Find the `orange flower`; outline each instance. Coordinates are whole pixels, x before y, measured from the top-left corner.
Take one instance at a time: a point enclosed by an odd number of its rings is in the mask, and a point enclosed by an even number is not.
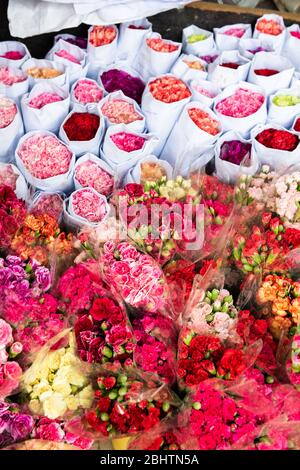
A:
[[[293,320],[295,324],[299,324],[298,323],[300,319],[300,298],[297,298],[292,300],[290,310]]]
[[[283,317],[287,315],[290,307],[290,301],[288,297],[284,298],[278,298],[273,301],[272,308],[272,313],[281,317]]]
[[[286,334],[292,325],[292,323],[288,318],[284,318],[276,316],[277,317],[270,318],[268,322],[270,330],[275,339],[280,339],[282,333],[285,332]]]

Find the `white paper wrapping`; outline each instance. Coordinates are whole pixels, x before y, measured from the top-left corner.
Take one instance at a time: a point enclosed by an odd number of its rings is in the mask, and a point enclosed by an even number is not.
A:
[[[6,85],[1,82],[0,83],[0,94],[4,95],[12,99],[18,103],[19,103],[21,96],[25,93],[27,93],[29,86],[29,79],[27,78],[21,82],[15,83],[11,85]],[[9,66],[14,75],[19,76],[24,76],[24,74],[21,70],[14,67]],[[1,68],[1,63],[0,66]]]
[[[299,89],[300,87],[300,72],[294,72],[294,73],[291,83],[291,88],[295,88]]]
[[[154,152],[155,155],[159,156],[173,127],[185,105],[190,101],[191,97],[172,103],[165,103],[154,98],[149,89],[149,84],[157,78],[151,78],[147,84],[144,93],[143,93],[141,109],[146,118],[146,124],[149,131],[150,132],[156,135],[159,140]],[[173,75],[167,74],[164,76],[171,76]]]
[[[60,86],[69,83],[68,80],[69,80],[68,75],[66,68],[63,64],[56,63],[45,59],[37,59],[31,58],[22,65],[22,70],[26,73],[28,69],[35,68],[33,67],[55,69],[63,72],[59,76],[49,79],[38,78],[34,78],[30,75],[28,76],[29,80],[29,87],[31,88],[37,83],[41,81],[44,82],[47,80]]]
[[[60,127],[61,123],[67,115],[69,111],[70,101],[69,93],[67,87],[63,86],[60,87],[49,81],[44,82],[40,82],[35,85],[30,92],[24,95],[21,100],[21,107],[25,130],[27,132],[34,130],[46,130],[55,133],[57,133]],[[34,98],[44,92],[55,93],[64,99],[60,101],[48,104],[40,109],[37,109],[29,106],[29,102]]]
[[[143,41],[136,59],[133,64],[134,67],[142,77],[145,82],[151,77],[168,73],[179,56],[181,52],[182,44],[173,41],[167,40],[167,42],[178,47],[174,52],[158,52],[149,47],[147,43],[147,39],[157,38],[161,38],[161,35],[157,33],[153,33],[143,38]]]
[[[297,70],[299,70],[300,68],[300,55],[299,51],[300,45],[300,40],[296,37],[295,37],[290,34],[291,32],[295,32],[300,33],[300,28],[298,24],[295,24],[287,28],[286,39],[285,43],[283,47],[283,55],[288,58]]]
[[[272,94],[280,89],[288,88],[291,82],[295,70],[290,61],[286,58],[270,52],[260,52],[255,55],[250,68],[248,79],[249,82],[257,85],[264,89],[267,95],[271,95]],[[277,74],[267,77],[255,74],[255,70],[260,69],[264,69],[266,68],[280,71]]]
[[[251,148],[250,159],[250,164],[246,166],[243,161],[239,166],[221,159],[220,156],[222,144],[229,141],[236,140],[240,141],[244,143],[251,143],[251,140],[247,140],[242,137],[238,132],[230,131],[223,134],[218,140],[216,144],[215,151],[215,162],[216,174],[218,178],[225,183],[229,184],[233,184],[237,182],[240,176],[245,175],[252,175],[256,173],[259,167],[259,162],[255,152]]]
[[[104,97],[106,93],[103,87],[101,87],[97,81],[89,78],[84,78],[76,81],[72,86],[70,92],[70,105],[72,110],[74,106],[79,106],[83,108],[85,108],[94,103],[89,103],[85,104],[81,103],[76,99],[75,94],[75,89],[78,83],[82,80],[87,81],[91,83],[96,84],[103,92],[103,97]]]
[[[0,173],[6,166],[10,166],[13,170],[13,171],[18,177],[16,181],[16,187],[15,192],[16,196],[20,199],[22,199],[27,202],[29,198],[29,189],[26,181],[24,177],[20,171],[14,164],[10,163],[4,163],[0,162]]]
[[[59,39],[48,53],[46,59],[53,61],[55,63],[64,65],[68,71],[68,75],[70,86],[77,80],[86,76],[88,69],[87,54],[81,48],[66,41],[62,39]],[[80,63],[76,63],[71,61],[65,58],[58,56],[56,53],[62,50],[64,50],[75,57]]]
[[[20,68],[24,62],[28,60],[31,56],[29,51],[25,44],[22,43],[18,41],[4,41],[0,42],[0,66],[3,65],[8,65],[13,67]],[[17,51],[24,55],[21,59],[15,60],[5,58],[1,57],[1,56],[10,51]]]
[[[189,84],[190,88],[192,92],[192,100],[194,101],[198,101],[211,108],[213,107],[215,100],[220,93],[222,93],[220,89],[210,82],[205,80],[192,80]],[[196,89],[200,87],[206,90],[214,96],[212,97],[206,96],[201,93]]]
[[[201,149],[201,154],[198,158],[191,162],[190,166],[186,164],[182,163],[182,167],[179,167],[174,170],[174,177],[180,175],[188,179],[192,173],[197,173],[202,172],[207,164],[214,158],[214,154],[215,144],[212,145],[209,145]]]
[[[24,133],[23,123],[20,111],[17,106],[17,112],[12,122],[8,126],[4,128],[0,128],[0,162],[6,162],[10,161],[13,156],[18,142],[21,137]],[[2,96],[0,94],[0,99]]]
[[[91,153],[87,153],[82,156],[78,158],[75,164],[74,169],[74,186],[76,190],[79,189],[83,188],[83,186],[77,180],[75,175],[76,167],[83,163],[87,161],[91,161],[95,163],[101,168],[109,174],[114,177],[115,177],[114,173],[111,167],[104,161],[97,156]]]
[[[68,172],[64,174],[47,178],[48,179],[42,179],[34,177],[25,167],[23,163],[18,154],[19,150],[26,139],[33,135],[52,135],[53,137],[57,137],[53,133],[46,131],[32,131],[22,136],[16,149],[15,156],[15,160],[18,167],[25,177],[29,184],[38,189],[46,191],[50,190],[53,191],[58,191],[67,192],[71,189],[72,185],[72,180],[73,172],[75,161],[75,156],[73,153],[71,160]]]
[[[84,226],[95,227],[102,223],[107,217],[109,215],[110,209],[109,205],[105,196],[101,195],[92,188],[88,187],[90,188],[85,188],[95,193],[101,199],[105,202],[106,214],[103,219],[99,222],[95,223],[87,220],[82,217],[75,214],[72,203],[72,197],[76,194],[78,190],[74,191],[70,196],[70,197],[64,200],[64,204],[63,217],[64,221],[68,228],[73,229],[78,229]]]
[[[208,68],[208,78],[213,84],[219,88],[223,89],[238,82],[247,80],[248,74],[250,68],[250,64],[249,60],[241,56],[238,51],[223,51],[214,63],[210,64]],[[221,63],[233,62],[242,64],[236,69],[232,69],[227,67],[223,67]]]
[[[207,79],[207,66],[206,62],[191,54],[187,55],[182,53],[171,69],[171,73],[187,82],[188,80]],[[185,60],[192,62],[199,62],[203,66],[204,70],[190,68],[185,62]]]
[[[191,108],[198,108],[206,112],[214,119],[218,121],[218,118],[212,110],[201,103],[194,101],[187,104],[184,108],[179,118],[169,136],[161,154],[161,158],[167,161],[175,168],[182,167],[182,162],[190,166],[193,161],[200,156],[202,149],[215,143],[218,137],[221,135],[222,129],[221,122],[220,125],[220,133],[214,136],[204,131],[197,126],[189,116],[188,111]]]
[[[255,85],[244,82],[240,82],[239,84],[234,85],[227,88],[215,99],[214,108],[215,112],[222,124],[224,132],[228,131],[233,130],[240,133],[244,138],[248,138],[251,130],[259,123],[264,124],[267,119],[267,103],[266,96],[264,102],[262,106],[258,110],[258,111],[249,116],[242,118],[237,118],[223,115],[217,111],[216,107],[219,102],[228,97],[234,94],[234,92],[241,88],[255,92],[260,93],[265,96],[265,94],[263,90]]]
[[[139,162],[131,169],[130,169],[126,176],[125,176],[123,184],[125,185],[131,183],[133,183],[140,184],[141,180],[141,164],[144,163],[156,163],[162,167],[165,171],[167,179],[172,179],[173,171],[173,169],[170,164],[166,161],[157,158],[157,157],[153,155],[149,155],[139,160]]]
[[[103,66],[106,66],[111,64],[115,61],[117,52],[118,38],[119,33],[118,28],[114,25],[109,25],[114,28],[116,32],[116,36],[114,40],[109,44],[104,45],[95,47],[91,44],[89,40],[91,31],[93,30],[93,25],[88,31],[88,43],[87,48],[88,58],[89,62],[94,62],[94,61]]]
[[[252,33],[251,24],[236,24],[224,26],[220,28],[214,28],[215,39],[216,45],[219,50],[224,51],[229,50],[229,51],[238,49],[239,43],[241,39],[237,37],[225,34],[225,32],[233,28],[241,28],[245,30],[245,32],[242,38],[245,39],[252,37]]]
[[[137,105],[136,101],[128,97],[120,90],[110,93],[99,102],[98,109],[100,114],[103,118],[105,122],[107,128],[116,125],[109,120],[102,112],[102,108],[105,103],[116,100],[123,100],[133,105],[134,109],[142,118],[141,120],[134,121],[126,125],[127,128],[134,132],[138,132],[139,133],[145,131],[145,124],[146,120],[142,113],[141,108]]]
[[[146,35],[149,35],[152,31],[152,24],[145,18],[137,21],[122,23],[120,26],[119,35],[119,39],[117,53],[117,58],[124,60],[130,65],[132,64],[135,58],[138,53],[142,43]],[[145,29],[133,29],[128,27],[132,25],[139,27],[143,27]]]
[[[274,52],[272,44],[268,43],[267,40],[265,40],[261,38],[250,38],[244,39],[242,38],[239,43],[238,48],[239,51],[242,56],[250,60],[252,60],[256,54],[254,54],[250,51],[256,50],[257,48],[262,47],[268,52]]]
[[[190,0],[118,0],[117,2],[113,0],[93,0],[77,2],[59,3],[55,0],[45,2],[40,0],[9,0],[8,15],[11,35],[19,37],[27,37],[77,26],[82,23],[91,24],[106,24],[126,22],[153,15],[157,13],[189,3]]]
[[[285,41],[286,34],[286,30],[283,19],[280,15],[274,14],[266,14],[257,20],[254,31],[253,36],[253,38],[259,38],[268,43],[272,44],[273,49],[276,53],[280,54]],[[256,28],[257,23],[263,18],[267,20],[273,20],[277,22],[283,27],[283,32],[276,36],[259,32]]]
[[[293,123],[291,127],[291,131],[300,137],[300,131],[296,131],[294,128],[298,119],[300,118],[300,114],[299,114],[296,116],[295,117],[293,121]]]
[[[182,37],[183,49],[185,53],[190,54],[194,54],[199,56],[208,54],[216,48],[213,33],[210,31],[205,30],[195,25],[191,25],[183,29],[182,33]],[[207,36],[206,39],[201,40],[191,44],[188,43],[188,37],[194,34],[198,35],[203,34]]]
[[[67,41],[69,39],[76,40],[77,38],[77,36],[72,34],[62,33],[64,34],[59,34],[54,37],[54,44],[58,42],[58,40],[63,39],[61,40]],[[86,49],[87,48],[83,49],[86,50]]]
[[[286,128],[290,128],[293,123],[294,119],[300,112],[300,103],[293,106],[286,106],[284,107],[275,105],[273,102],[274,97],[281,95],[291,95],[300,97],[300,89],[294,88],[289,89],[281,90],[274,94],[269,97],[269,104],[268,121],[277,123]]]
[[[153,150],[157,143],[157,138],[150,134],[145,134],[133,132],[124,125],[122,123],[118,125],[109,127],[105,136],[101,153],[101,158],[111,167],[119,182],[121,182],[124,177],[129,170],[131,168],[144,157],[152,154]],[[119,132],[127,132],[135,134],[146,139],[145,143],[142,149],[131,152],[122,151],[116,146],[110,138],[111,135]]]
[[[78,112],[88,112],[99,116],[97,105],[90,104],[84,107],[78,105],[74,106],[72,110],[66,117],[62,123],[60,127],[59,134],[59,138],[65,143],[66,143],[73,153],[78,157],[83,155],[88,152],[93,153],[97,155],[99,154],[100,145],[105,131],[105,124],[103,119],[100,115],[100,120],[99,127],[96,133],[94,138],[88,141],[70,141],[67,136],[64,127],[65,122],[70,118],[73,113]]]
[[[273,128],[281,130],[285,130],[283,127],[275,123],[269,123],[264,126],[259,126],[255,127],[251,133],[252,143],[258,159],[261,164],[265,164],[270,166],[273,170],[278,171],[300,162],[300,143],[297,147],[294,151],[286,151],[268,148],[261,144],[256,140],[256,136],[261,132],[266,129]]]

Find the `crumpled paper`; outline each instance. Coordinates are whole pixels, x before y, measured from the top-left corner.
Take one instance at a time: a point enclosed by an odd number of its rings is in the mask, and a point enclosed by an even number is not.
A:
[[[9,26],[11,35],[23,38],[60,30],[66,28],[76,27],[82,23],[93,25],[119,23],[135,20],[190,3],[190,0],[25,0],[9,0],[8,11]]]

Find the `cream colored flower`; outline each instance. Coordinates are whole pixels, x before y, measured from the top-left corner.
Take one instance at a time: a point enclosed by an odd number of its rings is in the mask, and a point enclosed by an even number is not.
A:
[[[69,410],[74,411],[79,407],[79,398],[74,396],[75,395],[69,395],[69,396],[65,398],[65,402]]]
[[[89,385],[86,387],[81,391],[80,391],[78,395],[79,399],[80,406],[81,406],[86,409],[90,408],[92,404],[94,395],[93,390],[91,385]]]
[[[66,378],[62,376],[58,376],[58,374],[54,379],[52,385],[53,390],[62,394],[63,397],[66,397],[70,395],[72,390],[70,385]]]
[[[39,400],[35,399],[34,399],[30,401],[28,405],[30,410],[33,414],[42,414],[42,406]]]
[[[44,415],[51,419],[55,419],[63,416],[67,409],[66,401],[65,401],[63,396],[60,393],[54,392],[48,398],[44,400],[43,405]]]
[[[60,368],[59,375],[65,377],[66,380],[71,384],[81,388],[82,387],[86,384],[86,379],[85,377],[79,368],[80,367],[73,367],[69,365],[67,366],[63,366]]]
[[[48,381],[44,379],[42,379],[38,384],[34,385],[32,390],[31,397],[32,398],[39,398],[44,392],[51,391],[51,387]]]

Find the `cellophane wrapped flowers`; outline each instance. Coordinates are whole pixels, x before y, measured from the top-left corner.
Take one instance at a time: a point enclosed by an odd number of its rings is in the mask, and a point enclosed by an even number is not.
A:
[[[150,375],[137,373],[133,370],[125,374],[121,369],[119,373],[100,373],[97,378],[97,383],[98,387],[95,393],[95,404],[94,408],[86,413],[86,418],[89,426],[95,431],[105,436],[128,435],[133,435],[139,432],[149,430],[159,423],[170,414],[176,405],[176,400],[168,388]]]
[[[83,368],[82,363],[76,355],[74,339],[70,333],[67,346],[63,347],[52,348],[55,344],[55,339],[51,340],[50,345],[45,345],[44,349],[41,349],[31,367],[23,374],[21,388],[28,402],[28,406],[32,413],[45,416],[51,419],[55,419],[63,416],[68,410],[75,411],[80,408],[85,409],[90,408],[93,398],[93,390],[85,370]]]
[[[14,119],[17,113],[17,108],[15,104],[11,99],[3,97],[0,97],[0,129],[2,129],[10,125]]]
[[[8,186],[1,186],[0,191],[0,249],[9,248],[12,241],[16,233],[23,223],[25,219],[26,213],[25,205],[23,201],[19,200],[16,196],[12,188]]]

